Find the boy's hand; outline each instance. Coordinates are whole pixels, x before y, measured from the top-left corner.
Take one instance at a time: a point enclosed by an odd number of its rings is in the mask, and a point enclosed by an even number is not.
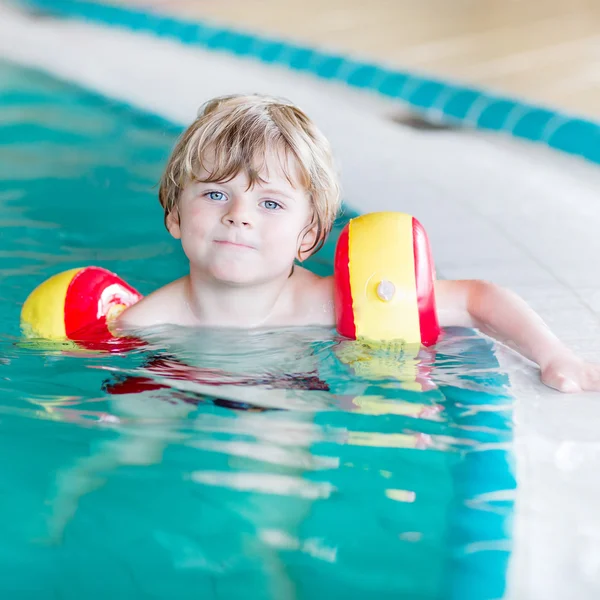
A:
[[[586,391],[600,391],[600,364],[596,364],[588,363],[573,354],[572,352],[566,350],[563,352],[554,356],[545,364],[541,368],[541,378],[543,383],[561,392],[572,393]]]

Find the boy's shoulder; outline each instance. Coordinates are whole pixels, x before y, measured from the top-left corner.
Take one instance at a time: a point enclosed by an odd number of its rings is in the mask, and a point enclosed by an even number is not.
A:
[[[306,324],[325,325],[329,326],[335,322],[334,293],[334,284],[333,277],[321,277],[302,267],[296,267],[293,277],[293,310]]]
[[[131,328],[146,327],[163,324],[168,322],[179,324],[181,313],[184,306],[184,289],[186,276],[168,284],[156,290],[123,312],[117,322],[117,327],[126,329]]]
[[[296,266],[292,278],[294,282],[299,288],[303,289],[312,294],[333,294],[333,277],[329,276],[327,277],[320,276],[304,267]]]

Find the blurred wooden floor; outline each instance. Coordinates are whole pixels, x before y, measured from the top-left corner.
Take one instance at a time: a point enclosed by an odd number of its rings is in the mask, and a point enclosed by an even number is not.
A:
[[[373,59],[397,67],[475,85],[537,103],[600,120],[600,0],[257,0],[110,0],[115,3],[132,5],[187,18],[195,18],[306,43],[325,49],[340,51],[366,59]]]

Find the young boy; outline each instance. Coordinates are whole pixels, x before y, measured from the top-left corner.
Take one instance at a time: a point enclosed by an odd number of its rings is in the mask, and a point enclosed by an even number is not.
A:
[[[335,326],[332,278],[321,278],[293,263],[297,259],[301,262],[322,247],[340,207],[340,192],[327,139],[300,109],[282,100],[257,95],[220,97],[207,103],[176,145],[161,182],[159,198],[165,212],[165,224],[171,235],[180,240],[190,264],[190,274],[154,292],[121,314],[118,325],[124,331],[162,324],[248,328],[288,326]],[[561,391],[600,390],[600,365],[587,364],[577,357],[552,334],[539,316],[513,293],[485,281],[436,281],[435,290],[440,326],[472,326],[512,347],[540,366],[542,382]]]

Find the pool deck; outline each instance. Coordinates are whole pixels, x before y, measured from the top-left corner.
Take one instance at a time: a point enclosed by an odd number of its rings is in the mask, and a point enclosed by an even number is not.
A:
[[[491,90],[536,104],[553,107],[577,115],[600,120],[600,3],[590,0],[536,0],[500,2],[491,0],[374,0],[306,0],[299,2],[283,0],[109,0],[115,4],[136,7],[192,20],[203,20],[255,33],[272,36],[350,55],[403,69]]]

